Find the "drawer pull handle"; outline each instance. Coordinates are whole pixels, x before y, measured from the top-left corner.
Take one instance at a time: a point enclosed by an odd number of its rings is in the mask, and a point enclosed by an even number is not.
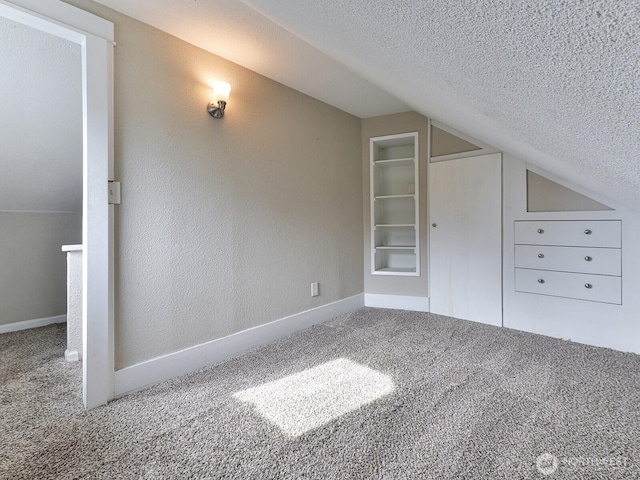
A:
[[[537,233],[542,234],[544,233],[544,230],[542,229],[537,229]]]
[[[590,256],[585,256],[584,260],[588,262],[592,261],[592,257]]]
[[[544,254],[540,253],[537,255],[540,259],[544,258]]]
[[[541,279],[536,280],[539,281],[537,282],[541,284],[545,283],[545,280],[540,278]]]
[[[590,289],[592,288],[592,284],[588,283],[586,283],[585,286],[585,288]]]
[[[589,235],[593,232],[589,229],[587,229],[583,232],[587,235]]]

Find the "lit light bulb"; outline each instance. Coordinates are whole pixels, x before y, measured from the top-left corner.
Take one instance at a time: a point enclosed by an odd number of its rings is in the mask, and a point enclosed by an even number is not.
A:
[[[230,85],[225,82],[217,81],[213,83],[213,101],[216,102],[222,101],[224,102],[228,102],[229,95],[230,91]]]

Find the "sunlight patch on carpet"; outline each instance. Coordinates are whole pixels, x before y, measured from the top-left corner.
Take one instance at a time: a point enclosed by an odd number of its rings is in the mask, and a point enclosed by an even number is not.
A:
[[[395,389],[395,383],[390,376],[345,358],[340,358],[289,376],[251,388],[237,392],[233,396],[240,401],[252,404],[259,414],[278,427],[287,435],[295,437],[322,426],[339,417],[392,393]]]

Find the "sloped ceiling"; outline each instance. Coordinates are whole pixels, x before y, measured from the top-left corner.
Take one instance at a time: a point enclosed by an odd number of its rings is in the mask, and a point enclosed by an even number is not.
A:
[[[349,81],[343,65],[369,83],[385,91],[417,111],[631,207],[640,209],[640,0],[611,1],[607,0],[459,0],[410,1],[328,0],[242,0],[273,22],[267,23],[236,0],[139,0],[100,0],[104,3],[229,59],[362,117],[372,115],[327,92],[331,75],[343,72],[342,81]],[[325,73],[326,87],[305,74],[310,67],[304,56],[310,52],[331,66]],[[269,72],[270,65],[277,65],[276,72]],[[273,28],[278,23],[286,32]],[[237,44],[239,34],[245,42]]]
[[[81,50],[79,45],[0,17],[0,102],[2,106],[0,110],[0,211],[38,211],[80,213],[82,209],[82,163],[83,159],[82,116]]]
[[[331,57],[326,55],[245,4],[238,0],[98,0],[98,2],[169,33],[190,43],[234,62],[313,97],[360,117],[366,117],[407,111],[411,108],[396,98],[355,73]]]

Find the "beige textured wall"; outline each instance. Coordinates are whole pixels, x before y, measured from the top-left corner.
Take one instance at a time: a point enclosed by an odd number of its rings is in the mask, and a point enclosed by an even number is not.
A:
[[[0,212],[0,325],[66,314],[66,254],[60,250],[62,245],[82,243],[82,219],[80,214],[11,212]]]
[[[427,136],[428,119],[414,111],[405,113],[368,118],[362,120],[362,164],[364,219],[364,292],[369,293],[428,297],[428,289],[427,206]],[[403,276],[384,276],[371,274],[370,198],[370,166],[369,141],[371,137],[411,132],[419,132],[419,192],[420,250],[420,275],[415,277]]]
[[[431,126],[431,156],[433,157],[458,153],[480,150],[481,148],[448,132],[434,126]]]
[[[362,187],[359,119],[141,23],[86,0],[68,0],[72,4],[114,22],[117,45],[115,51],[115,166],[117,179],[122,182],[122,205],[116,207],[116,265],[115,356],[117,369],[227,335],[362,292]],[[219,79],[231,83],[231,93],[224,120],[213,119],[205,112],[211,91],[208,82]],[[310,298],[310,282],[320,281],[320,297]]]
[[[527,170],[527,212],[534,212],[584,211],[591,211],[610,210],[612,209],[588,197],[563,186],[533,172]]]

